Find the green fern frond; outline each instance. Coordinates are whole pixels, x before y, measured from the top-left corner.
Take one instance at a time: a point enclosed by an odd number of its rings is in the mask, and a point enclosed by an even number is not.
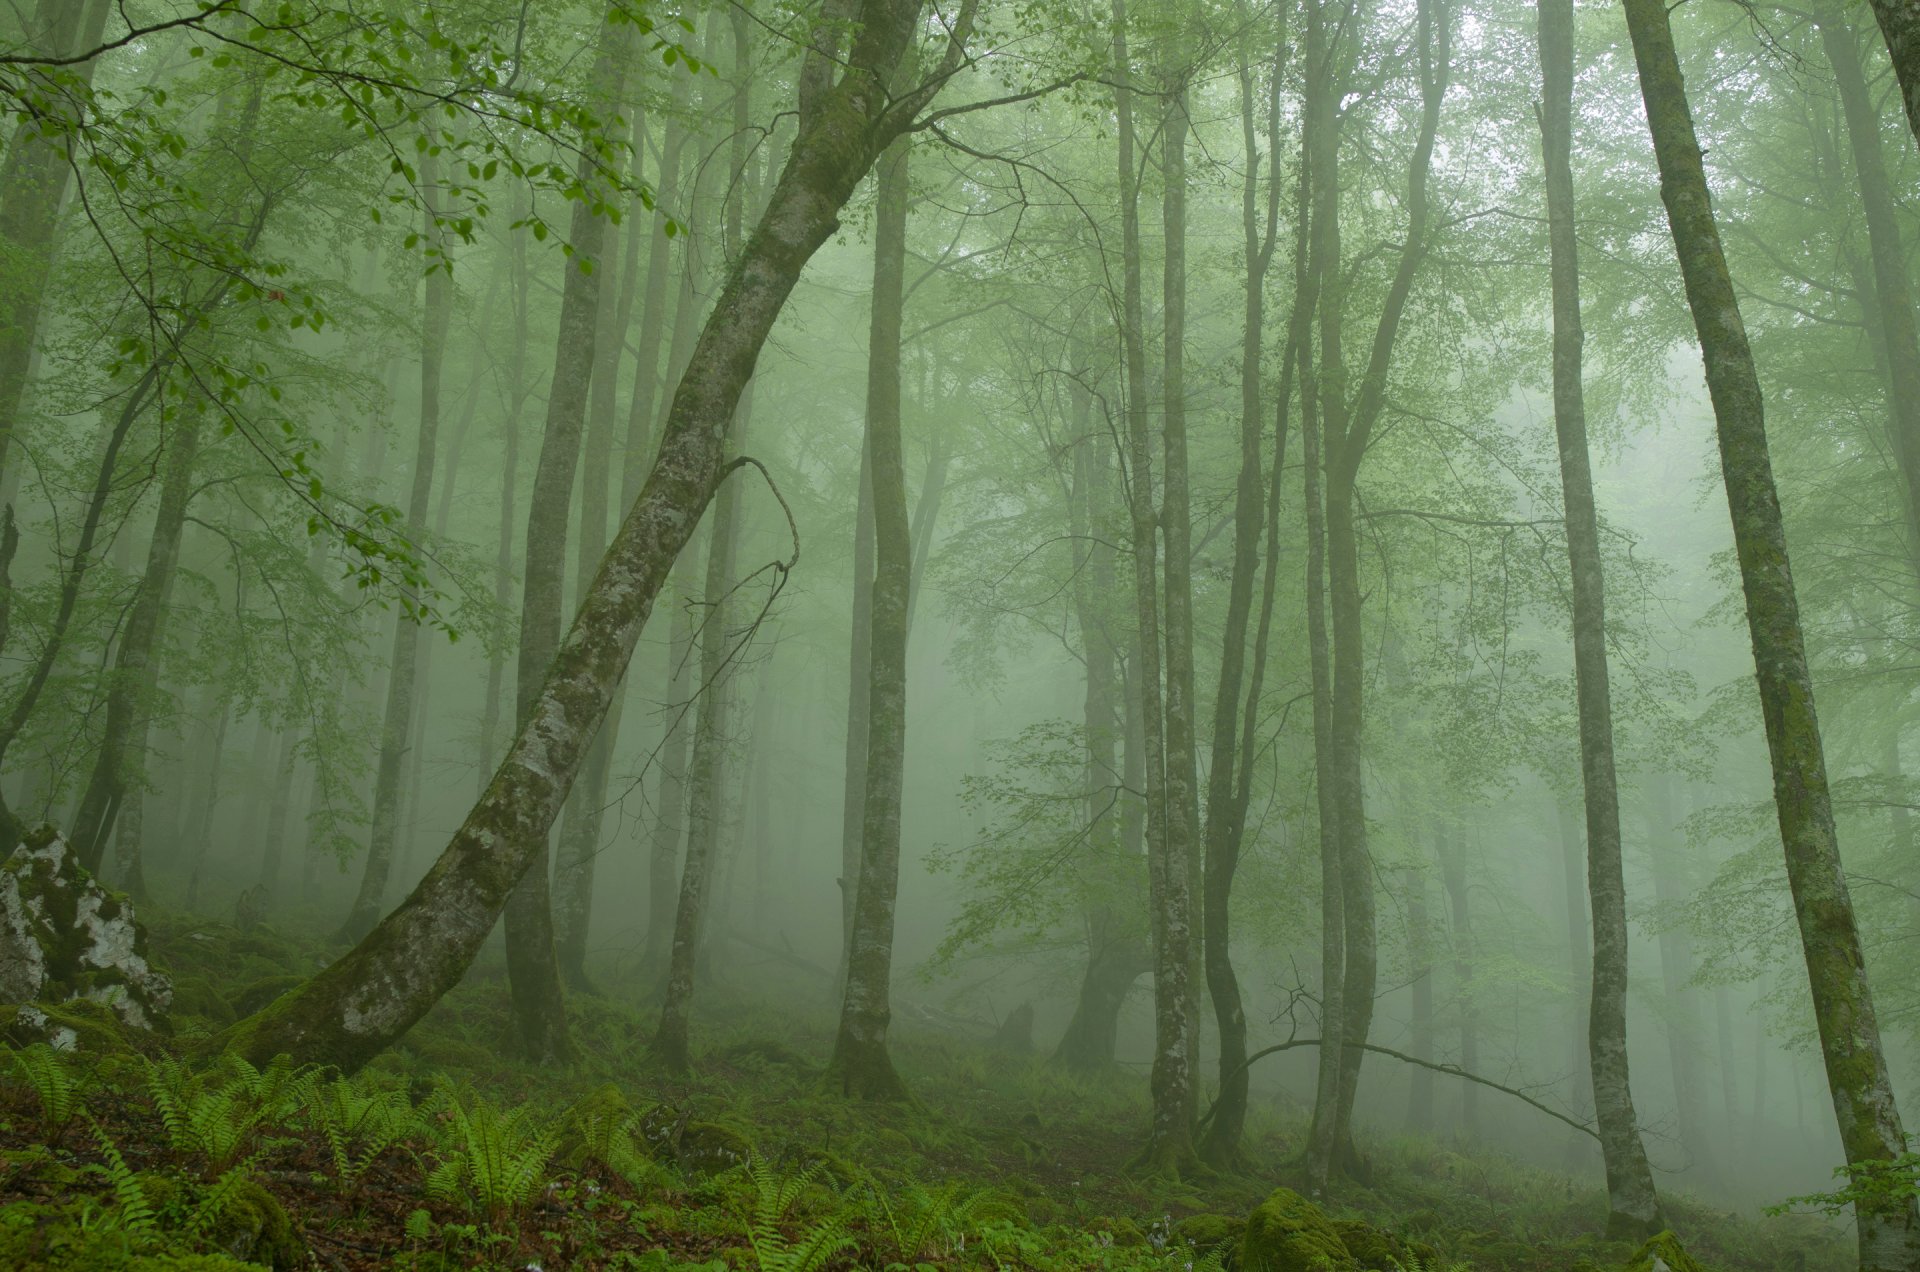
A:
[[[37,1043],[12,1053],[14,1071],[33,1092],[40,1107],[43,1136],[49,1144],[57,1143],[77,1116],[84,1112],[81,1083],[60,1053],[46,1043]]]
[[[225,1171],[203,1195],[187,1218],[185,1229],[189,1236],[197,1238],[211,1231],[227,1212],[241,1188],[249,1180],[249,1171],[246,1163]]]
[[[131,1233],[144,1233],[154,1231],[157,1221],[152,1206],[136,1173],[130,1168],[106,1131],[96,1122],[88,1118],[105,1165],[90,1167],[106,1175],[117,1202],[118,1212],[113,1221],[118,1228]]]

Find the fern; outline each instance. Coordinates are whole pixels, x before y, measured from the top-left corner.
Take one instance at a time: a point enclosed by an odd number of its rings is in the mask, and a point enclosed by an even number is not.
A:
[[[963,1242],[967,1230],[995,1200],[990,1191],[968,1191],[952,1183],[932,1191],[912,1183],[896,1203],[876,1180],[869,1178],[866,1185],[885,1223],[894,1261],[911,1266],[931,1253],[938,1257],[948,1254]]]
[[[148,1062],[147,1092],[175,1150],[204,1159],[207,1179],[214,1179],[248,1156],[266,1123],[281,1121],[311,1099],[318,1070],[296,1068],[282,1055],[260,1069],[237,1055],[226,1055],[218,1066],[203,1074],[170,1057]]]
[[[337,1185],[342,1192],[352,1192],[375,1161],[388,1149],[412,1133],[418,1127],[415,1112],[403,1091],[363,1091],[353,1082],[338,1078],[313,1088],[306,1101],[307,1123],[320,1132],[327,1142]]]
[[[41,1133],[47,1144],[52,1147],[59,1143],[74,1120],[84,1112],[81,1083],[59,1053],[44,1042],[12,1052],[14,1071],[34,1093],[41,1111]]]
[[[111,1226],[130,1233],[150,1233],[157,1227],[156,1215],[136,1173],[130,1168],[104,1128],[88,1118],[105,1164],[88,1167],[106,1175],[117,1202],[117,1214],[111,1218]]]
[[[760,1272],[818,1272],[833,1256],[853,1244],[845,1211],[840,1209],[803,1228],[797,1237],[789,1238],[779,1225],[820,1171],[821,1163],[813,1162],[794,1175],[780,1175],[757,1153],[750,1156],[745,1168],[755,1190],[753,1210],[748,1223],[748,1236]]]
[[[529,1206],[546,1185],[546,1167],[558,1140],[554,1126],[541,1124],[524,1108],[504,1114],[483,1099],[468,1107],[456,1100],[450,1106],[452,1152],[427,1176],[428,1196],[448,1204],[464,1201],[483,1210],[495,1222]]]

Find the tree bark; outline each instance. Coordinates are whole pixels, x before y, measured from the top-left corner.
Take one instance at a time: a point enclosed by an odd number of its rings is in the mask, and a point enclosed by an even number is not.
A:
[[[807,260],[838,229],[838,213],[878,153],[933,96],[944,75],[902,98],[887,91],[892,71],[917,29],[919,6],[911,0],[864,0],[845,68],[794,142],[767,209],[731,272],[677,388],[657,458],[642,494],[629,511],[498,773],[442,855],[411,895],[362,943],[313,979],[233,1030],[229,1041],[241,1053],[263,1061],[283,1051],[353,1071],[408,1029],[466,970],[514,885],[535,860],[666,577],[713,492],[726,476],[725,436],[758,354]],[[956,56],[971,30],[971,10],[963,10],[952,44]]]
[[[1861,942],[1838,848],[1821,737],[1764,422],[1764,400],[1721,243],[1665,5],[1659,0],[1626,0],[1625,10],[1661,178],[1661,190],[1703,356],[1717,432],[1774,779],[1775,803],[1828,1081],[1848,1168],[1855,1173],[1896,1159],[1907,1149],[1873,1006]],[[1885,1196],[1855,1207],[1861,1268],[1866,1272],[1920,1267],[1920,1215],[1912,1197]]]
[[[1150,1085],[1152,1104],[1148,1141],[1141,1161],[1150,1168],[1175,1167],[1192,1156],[1187,1031],[1189,948],[1186,914],[1175,904],[1186,883],[1184,864],[1170,855],[1169,807],[1162,679],[1157,524],[1153,498],[1152,459],[1145,352],[1138,186],[1125,0],[1112,0],[1113,44],[1123,262],[1122,338],[1125,378],[1134,579],[1138,626],[1134,677],[1145,774],[1145,822],[1153,960],[1155,1040]]]
[[[907,502],[901,422],[901,348],[909,182],[909,141],[896,139],[878,163],[865,431],[871,470],[874,554],[869,652],[867,751],[857,894],[839,1024],[825,1083],[851,1098],[891,1100],[907,1094],[887,1052],[891,971],[898,881],[906,735],[906,663],[913,542]]]
[[[1883,36],[1901,91],[1910,128],[1920,141],[1920,4],[1913,0],[1869,0]]]
[[[157,690],[158,659],[163,644],[167,607],[177,569],[202,424],[197,410],[183,418],[167,454],[167,466],[141,583],[121,634],[106,700],[106,717],[101,747],[73,824],[72,843],[83,867],[97,874],[101,871],[109,836],[130,787],[145,788],[144,770],[152,700]]]
[[[1264,421],[1261,376],[1266,278],[1276,242],[1280,183],[1279,104],[1285,45],[1284,18],[1275,39],[1264,131],[1269,169],[1264,211],[1258,186],[1262,130],[1256,127],[1256,70],[1250,53],[1251,25],[1241,39],[1237,67],[1245,171],[1241,193],[1244,281],[1241,369],[1240,466],[1236,483],[1228,604],[1213,711],[1204,828],[1203,939],[1204,969],[1219,1036],[1220,1091],[1200,1150],[1203,1159],[1220,1168],[1238,1163],[1248,1100],[1246,1017],[1231,957],[1230,930],[1231,891],[1244,837],[1252,749],[1241,749],[1242,696],[1248,661],[1247,634],[1266,512],[1262,447]],[[1249,722],[1258,712],[1259,685],[1252,685],[1245,708]],[[1253,660],[1263,659],[1268,623],[1263,620]],[[1281,358],[1283,385],[1290,373],[1291,347]],[[1280,406],[1277,447],[1284,448],[1284,405]],[[1238,13],[1251,23],[1243,3]]]
[[[1572,595],[1572,628],[1593,941],[1587,1037],[1595,1108],[1608,1185],[1610,1231],[1621,1236],[1644,1236],[1664,1226],[1631,1097],[1627,1040],[1628,937],[1606,639],[1604,581],[1584,411],[1581,316],[1571,161],[1573,58],[1573,0],[1542,0],[1538,12],[1538,42],[1543,81],[1541,123],[1548,212],[1553,318],[1553,396]]]

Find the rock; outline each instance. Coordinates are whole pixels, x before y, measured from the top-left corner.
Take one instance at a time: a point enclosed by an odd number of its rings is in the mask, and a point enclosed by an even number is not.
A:
[[[1210,1213],[1198,1213],[1181,1218],[1172,1226],[1171,1235],[1173,1239],[1192,1248],[1195,1253],[1203,1255],[1218,1246],[1234,1246],[1240,1241],[1246,1226],[1245,1222],[1237,1217]]]
[[[62,838],[49,826],[31,833],[0,865],[0,1002],[43,1010],[82,999],[106,1005],[122,1025],[133,1029],[165,1031],[173,993],[170,978],[149,963],[147,936],[127,898],[104,888],[81,866]],[[47,1038],[58,1047],[64,1035],[56,1030]],[[15,1025],[24,1023],[25,1011],[16,1014]],[[80,1039],[65,1039],[69,1047]]]
[[[1627,1266],[1627,1272],[1705,1272],[1701,1265],[1689,1255],[1671,1231],[1664,1231],[1648,1239],[1635,1254]]]
[[[1391,1235],[1358,1220],[1334,1220],[1334,1226],[1347,1250],[1361,1269],[1371,1272],[1396,1272],[1410,1260],[1411,1252],[1405,1244]]]
[[[1291,1189],[1278,1188],[1249,1217],[1241,1240],[1238,1264],[1239,1272],[1355,1272],[1357,1265],[1337,1230],[1318,1207]]]
[[[752,1152],[750,1141],[738,1132],[718,1123],[692,1120],[690,1113],[677,1111],[665,1105],[656,1105],[640,1116],[636,1130],[655,1158],[671,1162],[691,1174],[703,1175],[719,1173],[745,1163]]]

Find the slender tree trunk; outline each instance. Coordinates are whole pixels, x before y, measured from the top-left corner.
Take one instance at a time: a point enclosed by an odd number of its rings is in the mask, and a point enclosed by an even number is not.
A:
[[[1240,466],[1236,486],[1229,598],[1213,712],[1204,833],[1203,937],[1205,973],[1219,1035],[1220,1089],[1200,1152],[1211,1165],[1229,1167],[1238,1162],[1248,1100],[1247,1023],[1229,945],[1231,889],[1244,835],[1247,804],[1240,799],[1254,757],[1251,749],[1241,750],[1241,699],[1248,658],[1247,634],[1266,512],[1262,444],[1264,422],[1261,381],[1265,283],[1277,235],[1279,175],[1278,108],[1284,52],[1275,52],[1269,85],[1265,133],[1269,165],[1266,200],[1262,210],[1258,180],[1262,157],[1255,99],[1257,76],[1250,52],[1251,29],[1242,38],[1238,62],[1243,152],[1247,156],[1241,203],[1245,279],[1241,373]],[[1257,711],[1259,687],[1254,685],[1246,705],[1250,720]],[[1276,51],[1285,49],[1284,26],[1275,34]],[[1290,348],[1282,356],[1283,379],[1292,356]],[[1241,20],[1251,22],[1242,4]]]
[[[1410,866],[1404,874],[1409,935],[1411,1011],[1410,1016],[1410,1053],[1424,1061],[1434,1061],[1434,1012],[1432,930],[1428,906],[1429,883],[1424,869]],[[1432,1135],[1434,1128],[1434,1074],[1432,1069],[1416,1068],[1411,1076],[1408,1119],[1409,1128],[1421,1135]]]
[[[488,672],[478,740],[480,785],[482,794],[495,766],[494,750],[504,692],[509,637],[508,624],[513,592],[513,540],[517,519],[515,511],[519,463],[520,424],[530,390],[526,371],[531,282],[526,253],[526,234],[510,231],[507,246],[512,313],[506,367],[508,406],[503,423],[503,463],[500,512],[493,579],[496,620],[488,645]],[[523,220],[532,209],[516,194],[515,220]]]
[[[1467,1072],[1478,1072],[1478,1018],[1474,988],[1474,962],[1475,946],[1465,844],[1449,818],[1443,817],[1435,829],[1435,849],[1442,868],[1442,879],[1448,902],[1453,971],[1459,1030],[1459,1065]],[[1462,1083],[1461,1130],[1468,1139],[1478,1139],[1478,1092],[1476,1084]]]
[[[872,606],[871,594],[875,559],[872,480],[872,456],[869,436],[863,431],[854,537],[847,722],[842,797],[841,872],[838,880],[842,915],[842,945],[836,987],[843,991],[852,944],[861,862],[861,842],[866,796],[870,718]]]
[[[1721,243],[1665,5],[1659,0],[1626,0],[1625,9],[1661,177],[1661,191],[1702,350],[1716,424],[1774,778],[1776,808],[1828,1081],[1849,1170],[1859,1172],[1900,1157],[1906,1145],[1873,1006],[1860,938],[1838,848],[1821,738],[1764,423],[1763,396]],[[1861,1268],[1866,1272],[1920,1267],[1920,1215],[1911,1196],[1886,1195],[1855,1207]]]
[[[230,1042],[244,1054],[263,1060],[284,1051],[353,1071],[401,1035],[464,973],[518,880],[537,856],[660,590],[707,502],[730,470],[724,458],[727,430],[758,354],[807,260],[837,229],[839,212],[883,146],[933,97],[944,74],[904,98],[886,91],[893,70],[917,27],[919,6],[911,0],[863,0],[844,69],[796,138],[765,213],[731,272],[676,390],[654,469],[608,552],[502,766],[441,857],[409,898],[361,944],[302,987],[236,1028]],[[952,40],[952,65],[971,30],[964,14]]]
[[[1635,1237],[1658,1230],[1664,1222],[1639,1132],[1631,1094],[1627,1042],[1628,936],[1605,626],[1605,590],[1584,412],[1581,318],[1571,162],[1573,59],[1572,0],[1542,0],[1538,10],[1539,50],[1544,85],[1541,118],[1551,254],[1554,408],[1572,589],[1572,622],[1593,942],[1587,1035],[1596,1114],[1608,1185],[1610,1232]]]
[[[381,747],[377,763],[367,858],[355,901],[336,938],[355,942],[370,932],[382,912],[399,834],[405,758],[413,739],[414,695],[421,658],[421,628],[412,614],[395,612]],[[417,545],[426,540],[440,419],[440,392],[452,302],[448,260],[438,253],[428,258],[421,343],[420,417],[407,508],[406,535]],[[431,146],[419,156],[424,208],[423,240],[444,252],[444,240],[439,230],[437,198],[439,159]]]
[[[1897,211],[1887,174],[1877,119],[1861,65],[1859,48],[1847,19],[1830,8],[1816,9],[1816,21],[1842,106],[1867,231],[1872,262],[1872,295],[1878,310],[1869,317],[1883,351],[1882,363],[1888,380],[1890,442],[1903,478],[1909,551],[1920,570],[1920,332]]]
[[[158,661],[164,638],[167,607],[177,569],[202,421],[195,411],[182,419],[171,445],[144,572],[116,650],[113,676],[107,693],[103,741],[73,824],[72,843],[84,868],[99,873],[116,816],[130,788],[144,788],[151,703],[157,688]]]
[[[879,162],[866,411],[874,528],[874,571],[871,600],[868,745],[857,896],[838,1031],[826,1081],[844,1095],[864,1099],[897,1099],[906,1094],[887,1051],[906,738],[907,613],[911,588],[913,543],[907,503],[901,423],[901,350],[908,199],[909,141],[896,140]]]
[[[1585,871],[1586,862],[1580,822],[1571,806],[1557,802],[1561,848],[1563,901],[1565,909],[1572,1007],[1569,1023],[1569,1071],[1572,1076],[1570,1098],[1573,1108],[1582,1113],[1590,1111],[1593,1092],[1589,1043],[1589,1025],[1592,982],[1592,952]]]
[[[1161,671],[1157,520],[1154,507],[1142,296],[1139,202],[1125,0],[1114,0],[1112,10],[1123,261],[1122,339],[1124,348],[1131,516],[1138,632],[1135,678],[1145,772],[1146,836],[1153,957],[1155,1041],[1151,1078],[1152,1112],[1143,1163],[1153,1168],[1178,1165],[1192,1155],[1187,1031],[1190,953],[1186,913],[1176,904],[1186,885],[1185,863],[1172,856],[1169,801]]]
[[[671,589],[674,603],[667,656],[669,663],[665,729],[660,745],[659,812],[653,827],[649,852],[649,914],[643,979],[666,974],[671,953],[684,846],[687,839],[685,804],[690,730],[684,726],[686,714],[693,709],[694,684],[692,674],[695,635],[691,591],[684,580],[696,574],[692,560],[677,566]]]
[[[609,258],[607,223],[585,198],[574,205],[568,237],[575,255],[564,258],[561,309],[546,421],[529,505],[516,688],[517,722],[523,731],[534,723],[538,700],[561,641],[567,531],[599,327],[600,264]],[[541,1063],[566,1060],[572,1053],[553,935],[548,828],[541,829],[533,846],[533,865],[521,876],[505,909],[506,954],[513,1001],[513,1044],[526,1059]],[[621,101],[632,37],[610,12],[600,29],[590,92],[593,100],[611,106]],[[593,161],[583,154],[576,174],[584,185],[594,181]]]
[[[8,285],[0,291],[0,483],[11,477],[8,452],[24,398],[53,257],[59,213],[75,162],[72,133],[60,129],[44,130],[40,120],[23,116],[8,144],[0,176],[0,244],[8,258]],[[47,56],[70,57],[99,46],[112,0],[39,0],[32,19],[32,47]],[[95,64],[92,60],[61,68],[63,73],[90,84]]]
[[[1305,593],[1320,857],[1321,975],[1320,1031],[1324,1040],[1345,1034],[1345,944],[1339,800],[1336,795],[1332,761],[1332,674],[1326,618],[1325,524],[1320,413],[1321,391],[1309,340],[1304,338],[1296,354],[1300,361],[1305,525]],[[1307,83],[1303,107],[1303,161],[1310,175],[1309,281],[1317,284],[1337,255],[1337,193],[1335,91],[1320,0],[1308,0],[1306,41]],[[1336,1118],[1344,1048],[1320,1046],[1315,1100],[1305,1156],[1308,1189],[1317,1196],[1326,1195],[1336,1146]]]

